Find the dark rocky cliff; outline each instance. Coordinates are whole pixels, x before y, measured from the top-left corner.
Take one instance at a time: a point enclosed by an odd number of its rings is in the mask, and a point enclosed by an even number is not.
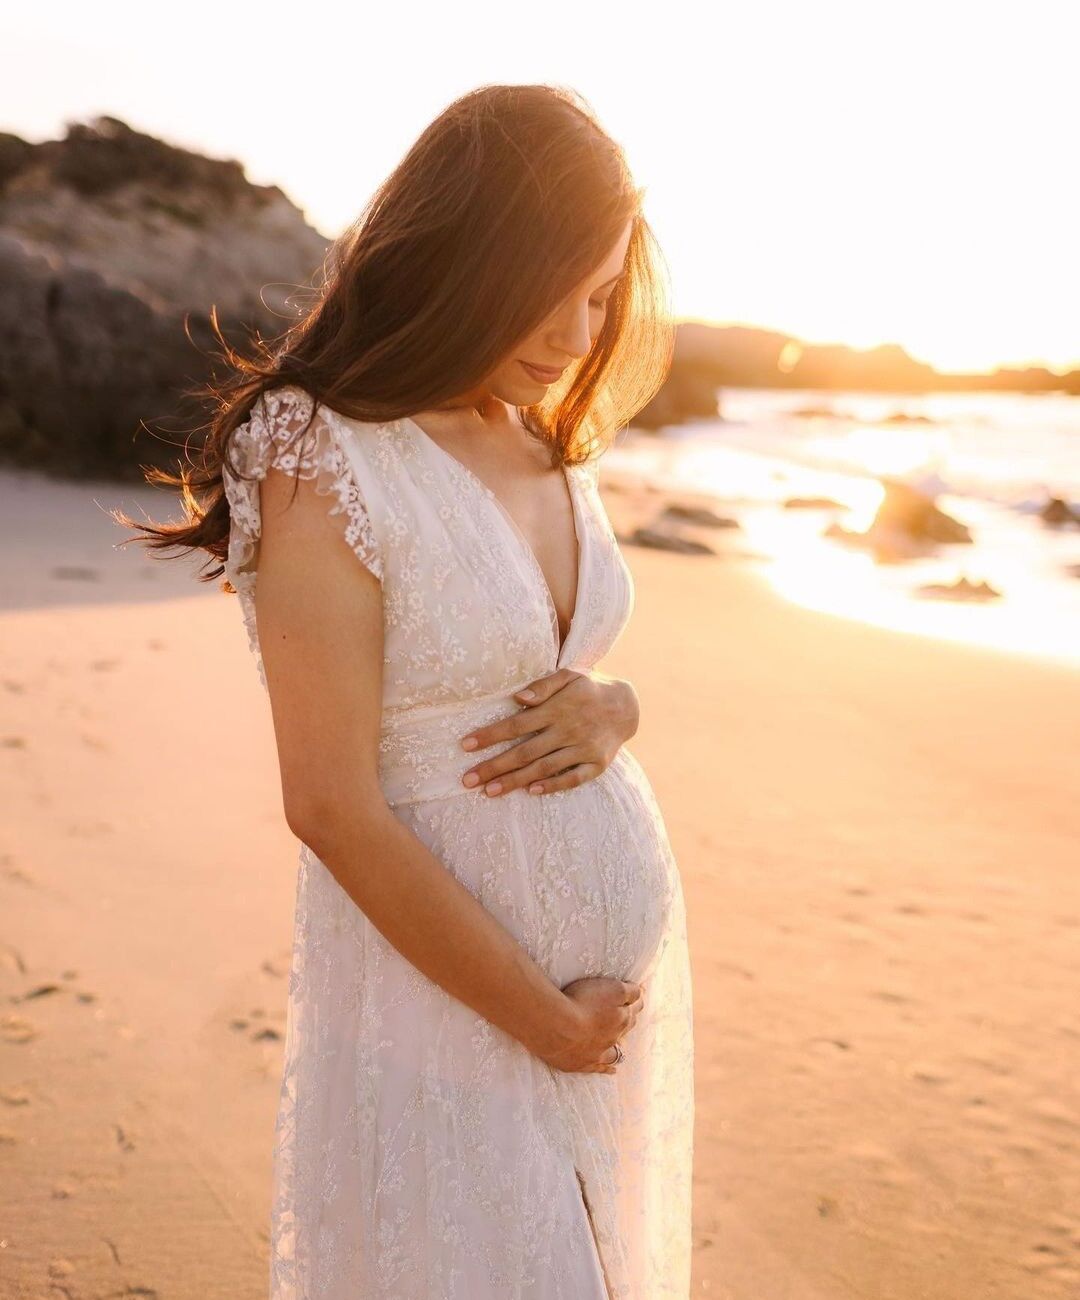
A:
[[[229,341],[243,343],[243,327],[258,327],[264,335],[280,333],[296,310],[286,298],[317,281],[328,242],[277,187],[252,185],[238,162],[206,158],[138,132],[112,117],[101,117],[88,124],[70,125],[65,139],[34,144],[0,133],[0,458],[65,474],[140,477],[139,463],[173,465],[178,451],[163,439],[181,439],[192,414],[179,394],[207,376],[206,352],[217,349],[208,318],[212,306]],[[145,420],[157,437],[139,426]]]

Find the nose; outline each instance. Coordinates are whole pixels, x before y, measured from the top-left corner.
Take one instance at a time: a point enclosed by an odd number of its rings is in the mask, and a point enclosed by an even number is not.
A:
[[[590,329],[589,305],[587,301],[580,304],[568,303],[551,321],[547,341],[553,352],[565,354],[568,363],[582,358],[588,354],[594,341]]]

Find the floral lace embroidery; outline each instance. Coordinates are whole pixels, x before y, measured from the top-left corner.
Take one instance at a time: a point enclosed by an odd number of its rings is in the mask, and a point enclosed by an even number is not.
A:
[[[284,1066],[277,1116],[271,1220],[271,1300],[364,1296],[393,1300],[684,1300],[689,1296],[694,1054],[689,963],[681,882],[664,823],[647,777],[625,745],[599,778],[540,798],[518,791],[497,800],[460,785],[461,773],[496,748],[469,754],[458,746],[464,732],[519,709],[511,692],[556,668],[550,611],[540,575],[474,478],[426,449],[405,420],[363,424],[321,405],[306,440],[289,445],[313,408],[303,389],[270,393],[236,434],[235,461],[251,482],[225,474],[232,519],[227,575],[238,592],[264,686],[254,613],[260,482],[271,464],[316,480],[352,549],[382,582],[384,621],[383,715],[379,746],[381,790],[393,812],[506,928],[556,983],[599,972],[643,981],[646,999],[617,1075],[565,1074],[551,1068],[413,968],[379,933],[309,846],[300,847]],[[558,660],[587,671],[612,648],[633,607],[633,583],[599,496],[596,461],[572,468],[582,527],[581,603]]]
[[[345,540],[360,560],[382,582],[384,561],[359,487],[344,449],[339,426],[319,411],[308,425],[314,401],[305,391],[289,385],[260,395],[247,420],[234,431],[229,457],[223,466],[223,479],[232,519],[225,576],[241,598],[248,638],[264,688],[266,681],[254,614],[254,590],[261,532],[260,484],[271,467],[304,480],[314,480],[317,494],[330,498],[327,514],[338,522]]]

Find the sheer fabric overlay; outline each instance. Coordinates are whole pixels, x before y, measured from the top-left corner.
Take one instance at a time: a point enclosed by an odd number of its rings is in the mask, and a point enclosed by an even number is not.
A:
[[[248,638],[265,689],[254,602],[260,532],[259,483],[272,466],[314,481],[345,541],[382,585],[384,631],[380,785],[389,808],[514,936],[556,983],[603,973],[644,983],[644,1011],[622,1042],[625,1058],[614,1075],[557,1072],[418,971],[385,940],[306,844],[300,846],[284,1066],[275,1131],[270,1300],[686,1300],[689,1294],[693,1087],[691,986],[683,890],[660,808],[644,770],[625,744],[601,776],[569,790],[532,797],[520,789],[495,799],[460,784],[465,770],[514,741],[467,754],[459,745],[467,731],[521,710],[511,692],[561,666],[588,671],[611,649],[634,609],[633,582],[599,495],[595,462],[565,468],[579,544],[578,604],[561,650],[557,616],[535,554],[491,489],[408,419],[365,424],[319,405],[292,385],[262,396],[235,437],[225,482],[232,518],[226,574],[238,593]]]

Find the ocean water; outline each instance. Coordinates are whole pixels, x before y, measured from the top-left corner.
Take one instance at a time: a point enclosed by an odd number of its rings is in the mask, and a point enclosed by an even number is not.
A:
[[[1080,526],[1051,527],[1038,516],[1050,496],[1062,497],[1080,510],[1080,398],[989,393],[908,395],[724,388],[718,391],[719,416],[651,433],[631,427],[621,433],[605,458],[605,473],[706,497],[741,527],[712,533],[717,547],[734,547],[761,560],[773,585],[788,598],[809,607],[917,634],[962,641],[1080,666]],[[930,493],[942,509],[970,528],[974,542],[942,545],[917,558],[882,563],[867,551],[824,535],[830,521],[857,532],[869,526],[882,496],[881,477],[901,480]],[[919,590],[962,580],[989,583],[1000,595],[991,599],[959,601]],[[836,508],[786,509],[783,502],[794,497],[821,497],[837,503]]]

